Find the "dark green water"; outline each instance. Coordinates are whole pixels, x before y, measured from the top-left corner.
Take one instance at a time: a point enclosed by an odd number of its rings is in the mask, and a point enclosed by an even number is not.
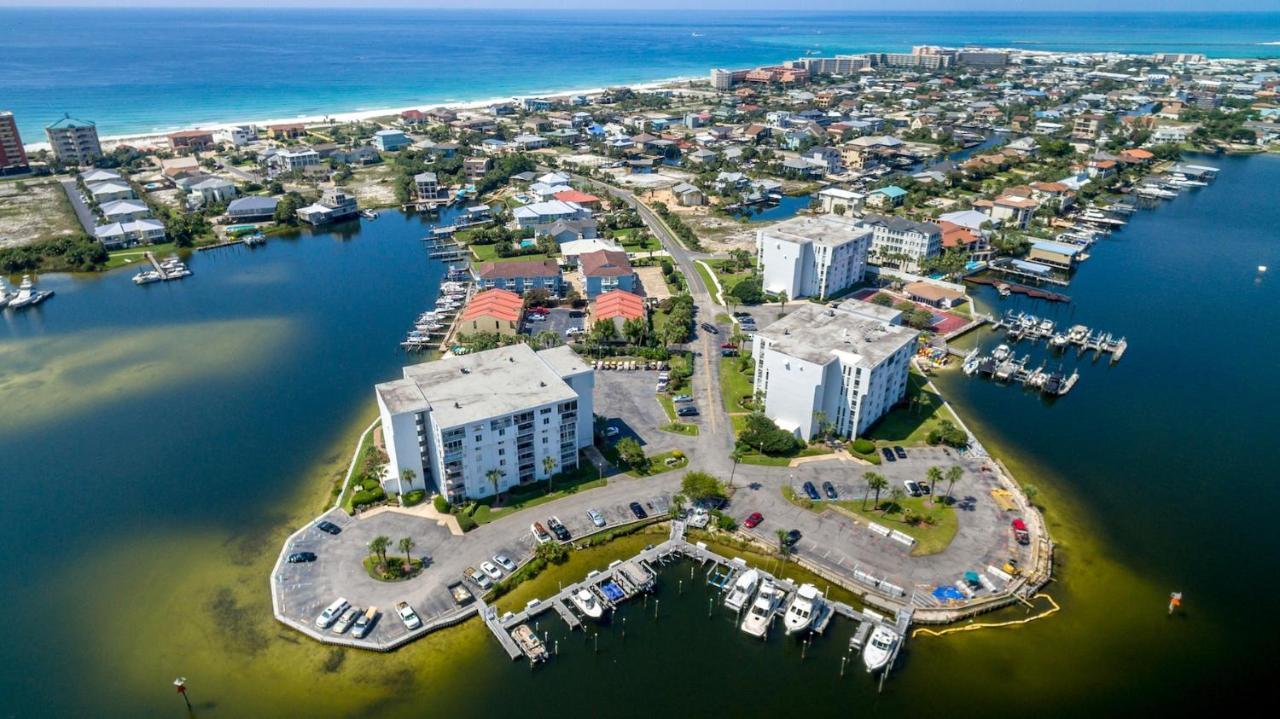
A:
[[[347,236],[322,234],[194,258],[195,277],[167,286],[134,287],[125,272],[90,279],[43,277],[59,294],[37,313],[6,317],[0,333],[0,458],[7,494],[0,510],[1,583],[10,617],[0,652],[0,703],[9,716],[161,716],[184,711],[168,682],[186,674],[201,716],[521,716],[671,713],[776,712],[977,715],[1013,709],[1065,717],[1140,709],[1172,715],[1239,706],[1263,693],[1277,647],[1266,613],[1277,605],[1276,442],[1277,284],[1255,267],[1276,266],[1280,158],[1209,160],[1224,169],[1215,185],[1136,216],[1130,226],[1094,248],[1057,318],[1127,335],[1130,350],[1116,367],[1087,364],[1072,395],[1049,406],[1015,389],[950,375],[938,380],[957,408],[1026,481],[1037,483],[1060,545],[1060,577],[1048,589],[1064,611],[1024,627],[915,639],[881,695],[856,665],[841,679],[838,669],[849,627],[839,624],[805,651],[779,636],[762,646],[734,629],[718,609],[708,619],[700,574],[678,594],[676,573],[664,579],[656,623],[643,605],[628,606],[600,637],[600,653],[549,621],[562,643],[560,660],[535,672],[510,662],[474,621],[386,656],[328,650],[271,621],[266,576],[283,536],[317,509],[371,411],[370,384],[396,374],[404,358],[395,346],[412,317],[430,302],[441,271],[422,256],[422,223],[388,214]],[[1170,590],[1186,593],[1186,611],[1170,620],[1163,609]],[[587,558],[563,578],[581,577]],[[1025,616],[1009,609],[992,620]],[[1022,307],[1045,315],[1048,305]]]

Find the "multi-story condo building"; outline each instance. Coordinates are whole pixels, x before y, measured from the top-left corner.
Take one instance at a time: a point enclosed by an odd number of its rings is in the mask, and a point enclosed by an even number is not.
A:
[[[861,219],[860,224],[872,230],[871,252],[872,260],[880,264],[891,264],[909,272],[919,271],[925,260],[938,255],[941,248],[941,229],[937,224],[913,221],[898,217],[868,214]]]
[[[61,162],[68,165],[80,165],[91,164],[103,155],[95,123],[73,118],[67,113],[63,118],[46,127],[46,134],[55,157]]]
[[[18,128],[12,112],[6,111],[0,111],[0,176],[23,173],[30,169]]]
[[[825,425],[841,437],[855,437],[863,433],[905,396],[910,359],[915,352],[917,332],[900,324],[900,311],[851,299],[834,308],[807,303],[753,335],[753,356],[756,362],[754,381],[755,393],[765,414],[782,428],[810,440]]]
[[[436,490],[452,502],[491,496],[516,486],[542,480],[577,467],[580,450],[592,444],[594,370],[565,346],[536,352],[527,345],[519,344],[474,354],[404,367],[404,378],[375,386],[390,470],[384,481],[387,491],[397,493],[420,489]]]
[[[758,263],[762,269],[763,290],[773,293],[785,292],[789,298],[815,297],[822,299],[840,292],[860,282],[864,275],[873,230],[859,226],[856,221],[833,214],[798,217],[756,232]]]

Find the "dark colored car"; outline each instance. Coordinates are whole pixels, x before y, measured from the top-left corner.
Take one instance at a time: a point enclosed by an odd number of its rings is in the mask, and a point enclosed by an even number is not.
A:
[[[792,529],[787,532],[783,540],[784,546],[791,547],[798,543],[802,535],[798,529]]]
[[[547,526],[559,541],[568,541],[571,537],[570,533],[564,525],[555,516],[548,518]]]
[[[288,555],[287,560],[288,563],[306,563],[315,561],[318,557],[315,553],[303,551],[304,552],[295,552]]]
[[[926,495],[931,494],[931,488],[929,484],[925,482],[917,482],[918,486],[920,489],[922,495]]]
[[[734,357],[738,356],[738,349],[723,349],[720,351],[722,357]]]
[[[882,456],[888,461],[892,462],[896,461],[896,457],[893,451],[889,447],[885,447],[881,449]]]
[[[632,502],[629,506],[631,511],[637,519],[642,519],[647,518],[647,514],[641,505],[637,502]]]
[[[803,489],[806,495],[812,500],[819,500],[821,497],[813,483],[808,481],[803,484]]]
[[[822,488],[825,495],[828,499],[834,500],[838,498],[838,494],[834,486],[831,482],[828,481],[823,483]]]
[[[677,409],[677,415],[682,417],[687,416],[695,416],[699,415],[699,411],[696,406],[686,405]]]
[[[758,512],[752,512],[744,521],[744,526],[749,529],[758,526],[763,520],[763,516]]]
[[[904,448],[900,446],[895,446],[892,448],[898,459],[903,459],[907,458],[907,454]]]
[[[342,529],[336,525],[326,520],[322,520],[315,525],[317,529],[332,535],[337,535],[341,533]]]
[[[704,322],[699,325],[703,330],[712,334],[718,335],[719,331],[717,327],[707,322]]]

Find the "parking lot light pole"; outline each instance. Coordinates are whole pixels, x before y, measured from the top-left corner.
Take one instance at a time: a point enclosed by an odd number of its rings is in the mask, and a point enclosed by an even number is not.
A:
[[[185,677],[178,677],[173,682],[174,687],[175,685],[177,691],[183,698],[189,713],[192,709],[192,706],[188,696]]]

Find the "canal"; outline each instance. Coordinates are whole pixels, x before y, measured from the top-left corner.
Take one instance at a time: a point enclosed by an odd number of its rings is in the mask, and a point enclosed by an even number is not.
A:
[[[273,621],[266,580],[282,538],[324,505],[358,432],[372,417],[371,384],[396,375],[406,358],[396,345],[417,313],[431,305],[443,268],[427,260],[420,241],[427,223],[393,213],[337,231],[273,239],[264,247],[197,254],[188,280],[136,288],[128,270],[90,277],[48,276],[40,281],[58,295],[34,312],[5,314],[0,332],[0,451],[8,495],[0,510],[1,582],[10,620],[0,654],[0,693],[13,716],[159,716],[184,711],[169,682],[184,674],[202,716],[542,716],[556,713],[648,716],[657,713],[783,712],[970,715],[1017,709],[1055,716],[1132,710],[1184,714],[1209,701],[1218,711],[1262,692],[1277,645],[1268,626],[1280,545],[1270,509],[1280,498],[1273,476],[1280,452],[1270,433],[1280,393],[1269,371],[1279,350],[1274,310],[1280,289],[1257,265],[1278,266],[1274,208],[1280,197],[1280,158],[1205,159],[1223,170],[1216,184],[1135,216],[1130,226],[1096,245],[1069,291],[1076,302],[1061,309],[979,292],[987,307],[1016,307],[1128,336],[1131,349],[1116,366],[1086,364],[1073,394],[1050,405],[1014,389],[946,373],[938,383],[982,438],[1037,488],[1060,545],[1058,578],[1047,590],[1064,608],[1059,615],[1027,626],[913,640],[882,695],[859,668],[838,675],[849,627],[841,622],[807,648],[778,635],[766,643],[750,642],[709,600],[699,575],[677,566],[662,578],[657,619],[652,604],[629,604],[595,642],[550,624],[561,643],[561,659],[535,671],[509,661],[477,621],[447,630],[388,656],[323,648]],[[648,540],[632,537],[577,558],[539,581],[569,581]],[[1186,612],[1166,617],[1167,594],[1184,591]],[[1026,612],[1011,608],[988,619],[1020,619]]]

